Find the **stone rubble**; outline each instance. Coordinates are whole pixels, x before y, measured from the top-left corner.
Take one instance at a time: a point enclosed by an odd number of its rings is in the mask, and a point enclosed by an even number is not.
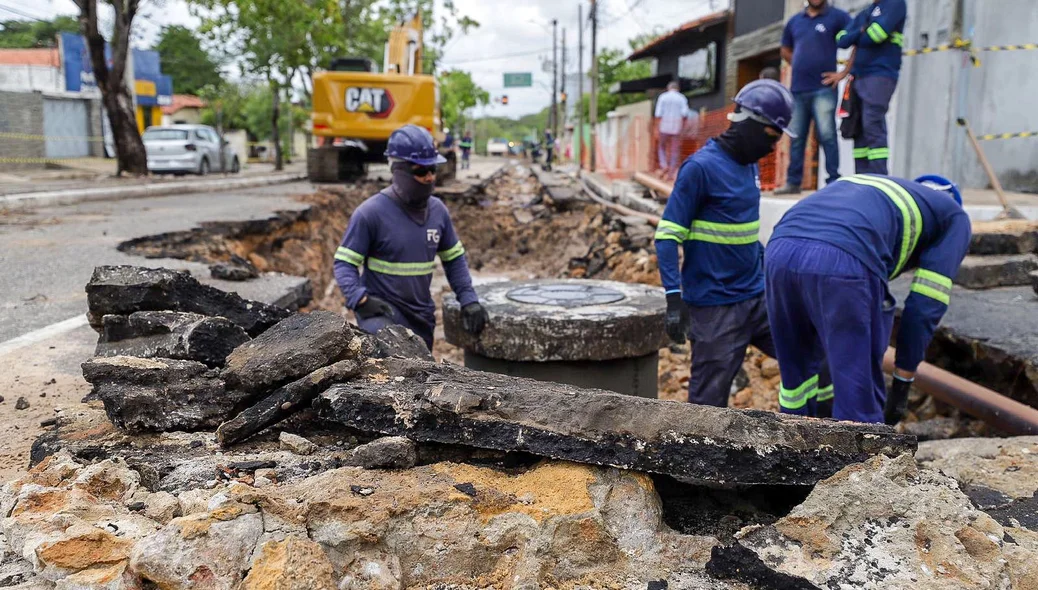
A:
[[[105,315],[102,320],[102,332],[95,351],[96,356],[131,356],[149,358],[164,358],[202,362],[211,368],[221,366],[232,350],[250,339],[247,333],[241,328],[223,317],[209,317],[198,314],[166,311],[149,312],[145,311],[124,315]]]
[[[279,442],[282,449],[287,450],[300,455],[309,455],[313,453],[318,449],[319,446],[303,437],[284,431],[279,434]]]

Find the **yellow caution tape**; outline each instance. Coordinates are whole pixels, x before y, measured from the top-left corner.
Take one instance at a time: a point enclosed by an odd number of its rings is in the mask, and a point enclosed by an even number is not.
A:
[[[32,164],[62,163],[65,161],[64,160],[47,158],[28,158],[6,157],[0,157],[0,163],[9,163]]]
[[[977,139],[982,141],[1022,138],[1038,137],[1038,132],[1022,132],[1020,133],[1014,133],[992,134],[978,136]]]
[[[979,49],[982,51],[992,51],[990,52],[1007,51],[1032,50],[1038,49],[1038,44],[1023,44],[1019,45],[1013,45],[993,46],[983,47]]]
[[[33,140],[37,141],[41,140],[48,141],[77,141],[84,140],[94,142],[104,141],[104,136],[49,136],[8,132],[0,132],[0,138],[6,139]]]

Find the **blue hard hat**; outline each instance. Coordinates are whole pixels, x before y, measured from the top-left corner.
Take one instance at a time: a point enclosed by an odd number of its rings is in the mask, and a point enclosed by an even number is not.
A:
[[[741,89],[734,99],[735,103],[752,118],[761,122],[778,128],[791,137],[797,137],[789,128],[792,118],[794,101],[791,92],[779,82],[768,79],[752,81]]]
[[[924,175],[915,179],[915,182],[932,189],[949,193],[953,198],[961,207],[963,204],[963,199],[959,187],[952,181],[944,177],[937,175]]]
[[[423,166],[430,166],[445,163],[446,159],[437,151],[434,139],[428,130],[413,124],[408,124],[394,131],[390,136],[385,154],[387,157],[399,159]]]

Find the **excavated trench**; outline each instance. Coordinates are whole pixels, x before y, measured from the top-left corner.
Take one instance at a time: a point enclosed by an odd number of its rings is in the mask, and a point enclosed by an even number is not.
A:
[[[652,226],[637,218],[626,217],[586,200],[561,204],[544,198],[541,184],[527,167],[511,165],[489,179],[443,189],[438,193],[449,207],[457,231],[465,246],[472,274],[477,279],[590,278],[659,285]],[[343,312],[344,301],[332,277],[333,256],[353,209],[382,187],[371,182],[342,186],[323,186],[317,192],[297,197],[308,206],[297,211],[282,211],[267,219],[239,222],[207,222],[192,230],[140,237],[120,244],[119,250],[149,258],[179,258],[207,264],[226,262],[237,256],[247,260],[261,272],[274,271],[310,278],[315,298],[308,308]],[[906,429],[923,440],[1003,435],[993,428],[919,392],[913,392]],[[976,359],[983,343],[962,342],[939,330],[931,349],[942,367],[999,391],[1020,389],[1020,370],[1011,359],[1000,359],[1006,371],[992,371]],[[731,407],[777,411],[778,364],[751,347],[733,389]],[[659,368],[659,398],[680,401],[685,400],[691,353],[687,345],[661,350]],[[462,350],[447,343],[438,327],[433,353],[438,359],[462,364]],[[438,303],[448,288],[441,270],[432,283]]]

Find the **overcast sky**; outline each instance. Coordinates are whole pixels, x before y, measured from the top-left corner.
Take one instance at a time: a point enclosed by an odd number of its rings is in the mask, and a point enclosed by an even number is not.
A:
[[[550,102],[551,74],[542,72],[542,60],[550,60],[552,53],[551,20],[558,19],[560,37],[565,26],[569,73],[577,72],[578,5],[583,4],[587,12],[587,0],[454,0],[460,12],[478,21],[481,26],[468,34],[453,39],[446,49],[442,66],[470,71],[476,82],[496,97],[508,93],[510,106],[493,105],[487,108],[487,115],[516,116],[539,111]],[[628,39],[644,33],[669,30],[712,11],[728,7],[728,0],[599,0],[600,10],[599,46],[628,49]],[[183,0],[164,0],[158,9],[154,3],[144,2],[146,18],[134,22],[142,46],[149,45],[164,24],[198,25]],[[0,0],[0,19],[20,18],[4,7],[40,18],[50,18],[58,14],[77,14],[73,0],[36,0],[31,3],[20,0]],[[503,89],[503,72],[533,72],[534,87],[527,89]],[[585,29],[585,70],[589,63],[590,31]]]

